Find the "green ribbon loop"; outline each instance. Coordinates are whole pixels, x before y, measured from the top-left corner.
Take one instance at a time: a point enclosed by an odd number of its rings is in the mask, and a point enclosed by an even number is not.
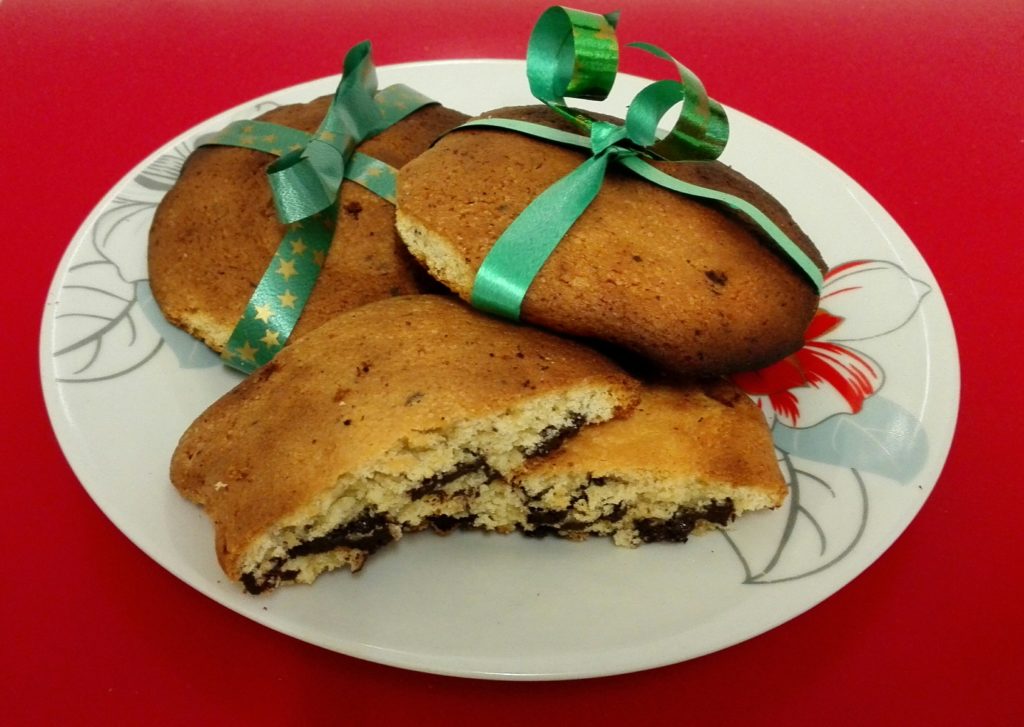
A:
[[[388,202],[395,203],[396,170],[383,162],[355,151],[357,146],[422,107],[435,102],[404,85],[396,84],[379,91],[368,41],[355,46],[346,54],[342,77],[323,121],[313,134],[268,122],[245,120],[231,123],[222,131],[199,139],[198,145],[228,145],[262,151],[278,157],[266,170],[280,220],[287,226],[276,253],[264,273],[228,341],[221,358],[229,365],[247,374],[271,360],[289,338],[313,290],[332,243],[337,220],[337,197],[344,180],[355,181]]]
[[[527,52],[527,77],[531,91],[536,98],[585,131],[594,121],[581,112],[566,106],[565,97],[603,101],[610,92],[617,74],[619,53],[616,31],[618,13],[602,15],[554,5],[540,16],[531,35]],[[722,154],[728,138],[728,123],[723,107],[708,96],[699,78],[659,47],[645,43],[632,43],[628,45],[674,64],[680,81],[666,80],[653,82],[632,100],[625,122],[629,141],[667,160],[715,159]],[[659,125],[664,116],[677,104],[680,112],[670,132],[662,139],[657,138]]]
[[[648,163],[643,157],[673,161],[714,160],[723,152],[730,132],[724,108],[708,96],[700,79],[660,48],[640,42],[629,45],[674,63],[680,79],[656,81],[643,88],[631,102],[623,125],[597,121],[566,105],[565,96],[603,100],[611,89],[618,67],[618,48],[615,32],[617,14],[601,15],[555,6],[542,13],[532,33],[527,54],[527,74],[531,90],[538,99],[585,132],[585,136],[529,122],[496,118],[471,120],[462,127],[484,126],[501,128],[590,150],[591,156],[576,169],[539,194],[501,234],[477,271],[470,302],[477,308],[518,321],[527,290],[555,248],[600,191],[609,162],[614,160],[648,181],[681,194],[720,202],[747,216],[787,255],[819,290],[824,279],[816,264],[765,214],[742,198],[677,180]],[[660,121],[677,104],[680,112],[669,133],[659,138]]]
[[[628,45],[673,63],[677,70],[681,81],[665,80],[655,81],[640,91],[629,106],[625,121],[632,142],[647,149],[653,155],[671,161],[709,159],[717,159],[725,149],[729,133],[728,121],[723,107],[708,96],[702,83],[695,75],[666,52],[654,45],[643,43],[632,43]],[[660,121],[675,104],[680,104],[678,117],[670,132],[660,141],[657,136]]]
[[[610,91],[618,71],[618,47],[615,32],[619,14],[602,15],[556,6],[544,12],[539,18],[529,41],[527,61],[527,72],[531,93],[545,103],[564,110],[566,96],[604,101]]]

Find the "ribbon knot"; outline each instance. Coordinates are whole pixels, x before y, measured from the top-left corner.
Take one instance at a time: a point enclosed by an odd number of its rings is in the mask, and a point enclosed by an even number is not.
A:
[[[279,219],[286,224],[309,218],[333,205],[345,176],[346,167],[359,143],[387,128],[383,114],[374,102],[377,86],[376,74],[370,56],[370,43],[366,41],[351,48],[344,61],[343,76],[321,125],[306,143],[279,158],[268,167],[267,173]]]
[[[337,200],[344,180],[354,181],[383,199],[395,203],[395,170],[385,163],[356,151],[358,145],[432,101],[401,83],[379,90],[369,41],[354,46],[345,56],[342,77],[320,126],[313,134],[264,121],[239,121],[207,139],[200,140],[199,144],[223,144],[262,151],[279,157],[266,168],[278,217],[286,227],[276,252],[253,293],[221,356],[228,365],[247,373],[273,358],[290,336],[315,285],[328,254],[337,224]]]
[[[608,152],[615,156],[627,153],[636,153],[617,145],[624,139],[628,138],[626,127],[605,122],[594,122],[590,130],[590,144],[592,153],[596,155]]]

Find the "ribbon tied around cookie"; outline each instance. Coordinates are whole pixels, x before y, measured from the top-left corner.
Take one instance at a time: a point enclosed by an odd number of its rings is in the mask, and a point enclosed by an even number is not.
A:
[[[362,42],[346,53],[342,77],[322,122],[313,134],[269,122],[249,120],[235,121],[223,130],[200,140],[197,145],[229,145],[265,152],[278,157],[267,167],[267,179],[272,191],[278,218],[286,227],[278,249],[254,291],[221,356],[229,366],[248,373],[272,359],[288,339],[314,287],[329,250],[337,223],[337,200],[343,181],[352,180],[389,202],[394,203],[396,170],[386,163],[355,151],[359,144],[434,101],[399,83],[379,90],[369,42]]]
[[[584,133],[573,133],[530,122],[497,118],[478,118],[458,128],[495,127],[589,150],[590,157],[535,198],[513,221],[499,237],[477,271],[471,296],[474,307],[518,321],[522,302],[530,285],[558,244],[600,191],[609,163],[613,161],[650,182],[685,195],[721,203],[745,215],[784,253],[819,290],[823,281],[818,267],[767,215],[740,197],[678,180],[649,163],[648,159],[679,162],[717,159],[725,148],[730,130],[724,108],[708,96],[700,79],[660,48],[643,42],[629,45],[673,63],[680,78],[652,82],[633,97],[622,125],[597,120],[566,104],[566,97],[602,101],[609,95],[618,70],[617,13],[602,15],[556,6],[542,13],[531,35],[527,55],[527,75],[532,95]],[[678,117],[670,131],[659,137],[660,121],[678,105]]]

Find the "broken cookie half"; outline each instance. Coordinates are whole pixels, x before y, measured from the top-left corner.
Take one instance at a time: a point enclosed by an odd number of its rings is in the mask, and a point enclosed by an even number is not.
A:
[[[650,384],[644,387],[639,404],[627,417],[589,427],[548,456],[528,463],[514,476],[525,508],[520,528],[528,534],[582,539],[590,535],[609,535],[617,545],[631,547],[650,542],[684,542],[693,533],[727,525],[739,515],[751,511],[776,508],[783,503],[788,491],[776,459],[769,429],[758,407],[741,391],[724,381]]]
[[[639,384],[605,357],[583,346],[534,329],[494,320],[454,300],[427,295],[393,298],[349,311],[302,337],[208,408],[182,436],[171,462],[171,481],[185,497],[203,506],[215,525],[217,557],[224,572],[255,594],[289,581],[310,582],[325,571],[345,566],[357,571],[370,553],[406,532],[433,526],[444,529],[478,511],[473,525],[510,531],[524,511],[518,490],[508,479],[528,461],[548,453],[583,427],[625,414],[636,404]]]
[[[787,495],[766,424],[757,406],[727,381],[640,384],[594,350],[546,333],[483,316],[455,300],[414,295],[380,302],[346,313],[299,340],[204,412],[182,437],[171,464],[171,479],[182,494],[205,508],[215,524],[217,556],[224,571],[254,594],[287,582],[311,582],[324,571],[346,566],[357,571],[368,555],[407,532],[431,528],[442,533],[460,527],[579,539],[598,534],[626,547],[657,541],[682,542],[692,533],[723,526],[744,512],[778,507]]]
[[[788,491],[777,462],[770,432],[758,407],[741,391],[725,380],[650,383],[642,387],[638,405],[624,416],[583,428],[545,455],[529,458],[506,478],[493,471],[482,478],[475,496],[465,500],[466,511],[429,520],[439,532],[461,526],[502,531],[517,530],[531,537],[555,536],[580,541],[592,536],[608,536],[616,545],[627,547],[656,542],[686,542],[691,535],[727,526],[740,515],[753,511],[775,509],[783,503]],[[442,481],[413,493],[430,507],[443,507],[451,495]]]

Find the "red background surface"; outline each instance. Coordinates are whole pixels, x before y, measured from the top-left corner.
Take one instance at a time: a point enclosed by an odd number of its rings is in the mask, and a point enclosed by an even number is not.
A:
[[[744,0],[621,1],[623,36],[664,46],[699,74],[714,97],[797,138],[842,167],[886,207],[923,252],[944,291],[957,331],[963,376],[960,420],[948,463],[931,498],[903,536],[864,574],[813,610],[758,638],[697,660],[636,674],[575,682],[501,683],[425,675],[358,661],[277,634],[215,604],[154,564],[108,522],[79,485],[57,446],[44,409],[38,375],[39,323],[49,281],[70,238],[98,199],[142,158],[185,129],[228,107],[282,87],[339,72],[343,51],[363,38],[373,39],[377,64],[451,57],[522,57],[533,20],[548,3],[486,0],[197,2],[4,1],[0,2],[0,198],[4,269],[2,301],[4,514],[2,534],[8,584],[0,605],[0,720],[21,724],[89,717],[108,723],[262,723],[280,720],[385,724],[424,719],[493,723],[678,723],[691,720],[775,724],[1017,724],[1022,722],[1021,513],[1024,497],[1016,448],[1023,438],[1020,389],[1024,131],[1024,6],[1019,0],[765,1]],[[644,62],[631,53],[623,70],[644,74]]]

